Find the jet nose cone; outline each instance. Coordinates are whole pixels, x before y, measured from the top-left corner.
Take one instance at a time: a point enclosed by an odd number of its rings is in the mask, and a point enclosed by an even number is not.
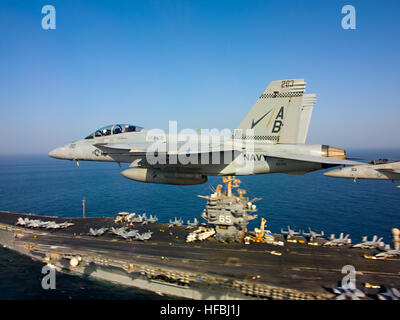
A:
[[[332,177],[336,177],[339,176],[339,175],[341,171],[341,169],[337,169],[333,170],[323,173],[323,175]]]
[[[129,179],[130,177],[129,172],[128,174],[129,170],[128,172],[129,169],[125,170],[119,173],[121,174],[121,175]]]
[[[65,159],[66,157],[66,151],[64,147],[60,147],[53,150],[48,153],[48,156],[57,159]]]
[[[48,153],[48,156],[54,158],[55,158],[56,153],[56,149],[54,149]]]

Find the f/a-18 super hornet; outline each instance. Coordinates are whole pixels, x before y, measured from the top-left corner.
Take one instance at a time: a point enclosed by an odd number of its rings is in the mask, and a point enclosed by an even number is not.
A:
[[[158,221],[158,219],[155,215],[154,218],[151,214],[149,218],[145,217],[147,218],[141,223],[144,225],[151,223],[154,223]]]
[[[54,221],[42,221],[38,219],[32,220],[28,218],[23,218],[19,217],[17,223],[15,224],[31,228],[43,228],[56,230],[59,229],[67,228],[70,226],[74,225],[74,223],[62,222],[64,223],[57,223]]]
[[[168,227],[181,226],[183,225],[183,221],[182,218],[177,219],[177,217],[175,217],[174,220],[170,219],[169,222],[169,223]]]
[[[381,248],[385,247],[385,243],[381,240],[383,240],[383,237],[378,238],[378,236],[376,235],[374,235],[371,241],[368,241],[368,238],[369,237],[365,236],[362,238],[362,242],[354,245],[351,247],[358,248]]]
[[[345,236],[344,237],[344,233],[340,233],[340,234],[339,238],[335,238],[335,235],[333,234],[330,236],[329,241],[324,243],[325,246],[339,246],[344,245],[351,244],[351,239],[349,238],[350,234],[348,234]]]
[[[195,219],[194,217],[194,221],[192,223],[189,219],[187,222],[187,228],[185,229],[189,229],[194,228],[198,226],[199,222],[196,217]]]
[[[310,226],[309,228],[309,232],[308,233],[303,231],[302,234],[303,235],[307,237],[312,241],[321,236],[324,236],[324,231],[320,231],[322,232],[318,234],[317,232],[311,230]]]
[[[90,228],[89,231],[89,235],[97,237],[97,236],[101,236],[102,235],[107,231],[108,231],[108,228],[103,228],[105,227],[97,229]]]
[[[389,162],[385,159],[380,159],[377,161],[373,160],[371,162],[353,166],[336,169],[329,171],[324,173],[324,175],[332,177],[345,178],[352,178],[355,182],[359,179],[367,179],[390,180],[394,181],[396,180],[400,180],[400,161],[393,162]],[[398,189],[400,186],[397,186]]]
[[[172,130],[167,134],[159,130],[148,130],[134,125],[124,124],[115,124],[99,129],[83,139],[71,142],[50,152],[49,157],[79,161],[105,161],[121,163],[130,163],[130,167],[120,173],[124,176],[133,180],[144,182],[183,185],[201,184],[207,181],[207,176],[249,175],[273,173],[302,174],[339,165],[355,165],[360,163],[346,159],[345,150],[331,146],[316,144],[305,144],[311,117],[316,98],[316,94],[305,94],[306,82],[302,79],[272,81],[233,133],[228,135],[203,129],[189,133]]]
[[[286,231],[282,229],[281,228],[281,233],[284,234],[286,234],[288,239],[289,239],[295,236],[296,235],[300,235],[301,232],[299,230],[298,232],[293,229],[289,228],[291,227],[289,225],[287,230],[288,231]]]

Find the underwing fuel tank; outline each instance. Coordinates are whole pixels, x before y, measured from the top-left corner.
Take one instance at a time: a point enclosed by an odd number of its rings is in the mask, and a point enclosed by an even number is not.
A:
[[[132,169],[127,169],[121,172],[121,175],[129,179],[141,182],[162,184],[183,185],[191,185],[202,184],[208,181],[207,176],[201,174],[168,172],[164,172],[160,170],[147,168],[130,168]]]

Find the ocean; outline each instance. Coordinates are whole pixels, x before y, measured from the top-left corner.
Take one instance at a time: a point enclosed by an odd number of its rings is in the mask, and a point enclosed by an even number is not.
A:
[[[205,205],[206,200],[196,196],[211,194],[211,189],[221,183],[221,177],[210,177],[206,184],[194,186],[173,186],[141,183],[129,180],[120,175],[121,171],[129,165],[125,164],[122,169],[115,163],[80,162],[79,168],[74,162],[51,159],[45,155],[20,155],[16,156],[0,156],[0,210],[7,211],[64,217],[82,217],[82,198],[86,200],[86,217],[103,216],[112,217],[121,211],[125,211],[157,215],[160,222],[167,222],[175,217],[192,220],[199,217]],[[289,225],[297,230],[306,230],[310,227],[315,231],[324,231],[326,235],[343,233],[349,233],[354,243],[361,241],[362,236],[383,235],[385,243],[391,243],[391,229],[399,226],[400,190],[394,187],[400,182],[361,180],[355,183],[350,179],[340,179],[323,176],[321,170],[303,176],[276,174],[238,177],[242,182],[241,188],[246,189],[248,198],[263,198],[256,203],[259,211],[257,216],[267,218],[267,228],[273,232],[278,232]],[[57,290],[46,291],[42,289],[40,284],[42,264],[14,253],[7,249],[0,248],[0,299],[156,299],[165,298],[152,293],[96,280],[68,275],[57,275]],[[391,160],[400,160],[400,150],[351,150],[347,155],[366,159],[387,158]],[[259,225],[260,218],[249,223],[249,230]]]

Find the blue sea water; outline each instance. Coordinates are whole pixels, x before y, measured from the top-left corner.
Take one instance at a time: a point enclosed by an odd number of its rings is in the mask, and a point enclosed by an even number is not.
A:
[[[0,210],[64,217],[75,217],[82,216],[82,199],[86,198],[86,216],[113,216],[121,211],[125,211],[157,215],[162,223],[174,217],[182,217],[185,221],[199,216],[205,206],[205,200],[196,196],[210,194],[211,188],[222,182],[220,177],[210,177],[206,184],[194,186],[173,186],[141,183],[129,180],[120,175],[121,169],[114,163],[81,162],[78,168],[73,162],[52,159],[44,155],[27,155],[23,156],[0,156]],[[384,237],[384,241],[391,242],[391,228],[399,226],[400,191],[389,181],[377,181],[359,180],[356,184],[350,179],[339,179],[323,176],[321,170],[301,176],[276,174],[240,177],[243,188],[247,190],[248,196],[262,198],[257,204],[259,210],[258,215],[267,218],[267,228],[273,232],[277,232],[289,225],[297,229],[324,230],[326,234],[345,232],[350,233],[354,243],[359,241],[363,235],[371,236],[376,234]],[[29,277],[22,265],[31,264],[33,269],[41,266],[1,248],[0,255],[0,299],[29,299],[48,298],[41,288],[38,277]],[[134,289],[117,286],[86,279],[72,279],[63,275],[60,281],[64,281],[64,286],[54,298],[99,298],[152,299],[158,296]],[[371,159],[385,157],[394,160],[400,159],[400,150],[379,150],[359,151],[354,150],[348,155]],[[260,223],[258,219],[249,225],[250,230]],[[25,283],[23,291],[19,285],[19,280]]]

